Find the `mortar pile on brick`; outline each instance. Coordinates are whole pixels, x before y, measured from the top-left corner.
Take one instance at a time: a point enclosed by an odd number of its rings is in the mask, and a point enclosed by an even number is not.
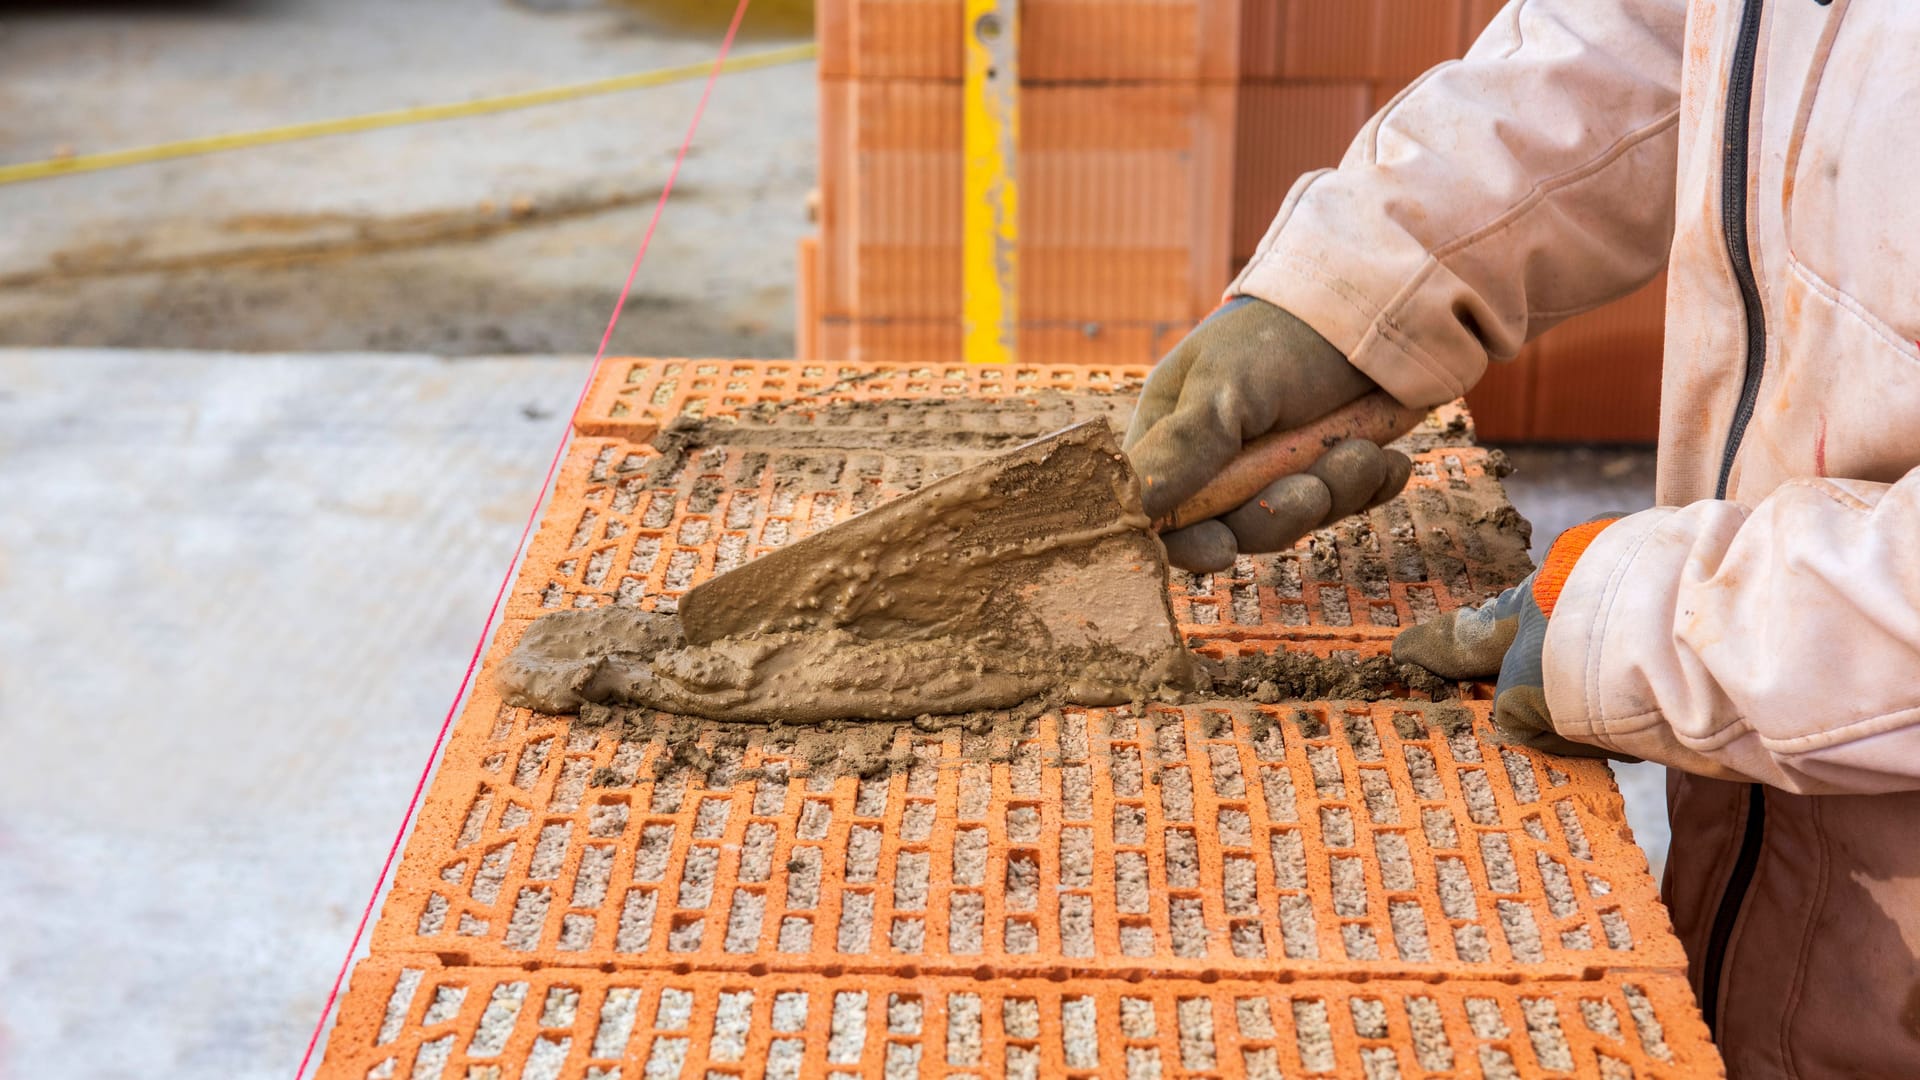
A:
[[[589,397],[580,428],[608,438],[576,442],[563,468],[555,499],[528,563],[550,569],[546,575],[523,574],[509,613],[531,618],[546,610],[626,602],[666,610],[693,583],[1017,444],[1078,421],[1102,417],[1122,428],[1143,371],[1068,366],[899,368],[871,365],[757,364],[687,360],[650,365],[611,361]],[[1510,511],[1497,484],[1502,460],[1474,446],[1464,411],[1449,408],[1402,442],[1416,459],[1409,495],[1356,521],[1315,534],[1303,550],[1243,559],[1229,573],[1176,577],[1175,613],[1185,632],[1213,642],[1320,637],[1387,642],[1398,628],[1497,592],[1529,569],[1525,534],[1486,525]],[[741,418],[733,429],[703,433],[712,443],[663,463],[645,442],[667,425],[701,420],[730,410]],[[872,404],[926,398],[924,408],[871,411]]]
[[[928,369],[687,360],[609,363],[566,464],[482,676],[456,727],[328,1049],[322,1075],[341,1077],[1090,1076],[1693,1076],[1719,1069],[1681,975],[1685,963],[1603,764],[1546,757],[1494,743],[1482,690],[1449,684],[1385,700],[1208,701],[977,717],[958,727],[871,723],[824,729],[743,727],[620,709],[553,717],[502,705],[490,675],[533,617],[559,607],[628,603],[668,610],[691,584],[1016,442],[1092,415],[1124,422],[1135,382],[1103,369]],[[1408,498],[1290,553],[1253,559],[1210,580],[1175,574],[1173,599],[1195,648],[1218,659],[1266,654],[1379,656],[1395,623],[1329,616],[1380,610],[1404,621],[1479,598],[1513,580],[1524,543],[1457,520],[1501,506],[1496,466],[1457,411],[1432,420],[1407,442],[1420,468]]]

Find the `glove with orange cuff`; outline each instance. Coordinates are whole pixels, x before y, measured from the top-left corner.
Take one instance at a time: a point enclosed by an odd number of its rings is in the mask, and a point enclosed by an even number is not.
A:
[[[1478,607],[1460,609],[1408,629],[1396,637],[1392,651],[1395,661],[1414,664],[1448,679],[1482,679],[1497,676],[1493,715],[1494,725],[1507,741],[1547,752],[1572,756],[1621,757],[1598,748],[1559,736],[1548,713],[1544,689],[1543,652],[1548,623],[1569,573],[1595,537],[1620,516],[1607,514],[1566,530],[1554,541],[1540,567],[1514,587]]]

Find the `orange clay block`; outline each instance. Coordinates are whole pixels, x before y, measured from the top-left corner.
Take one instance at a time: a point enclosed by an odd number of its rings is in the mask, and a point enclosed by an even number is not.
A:
[[[1021,7],[1020,64],[1023,79],[1044,83],[1072,82],[1232,80],[1237,73],[1242,5],[1273,5],[1278,0],[1028,0]],[[963,72],[963,6],[960,0],[822,0],[816,7],[816,37],[820,44],[819,73],[828,78],[959,81]]]
[[[442,966],[431,957],[378,957],[360,964],[322,1071],[336,1077],[649,1077],[1127,1077],[1453,1077],[1546,1076],[1602,1080],[1718,1076],[1721,1070],[1683,979],[1648,971],[1559,983],[1348,981],[1053,980],[994,976],[768,974],[760,976]]]
[[[504,705],[492,673],[534,616],[552,608],[628,602],[663,610],[711,574],[1028,436],[1092,415],[1123,421],[1144,371],[1086,368],[850,367],[786,362],[617,360],[606,365],[577,424],[611,433],[577,439],[478,682],[455,727],[331,1039],[320,1075],[337,1078],[955,1076],[1715,1076],[1721,1069],[1683,979],[1685,962],[1605,765],[1496,745],[1482,687],[1444,683],[1392,701],[1231,700],[990,715],[964,729],[883,723],[824,730],[725,725],[645,713],[556,717]],[[1418,470],[1409,495],[1368,521],[1212,577],[1173,575],[1175,608],[1196,651],[1213,658],[1382,656],[1393,627],[1503,587],[1524,571],[1524,547],[1465,520],[1502,507],[1494,459],[1471,445],[1471,424],[1452,408],[1408,437]],[[719,419],[694,446],[664,427],[684,418]]]
[[[1144,322],[1110,319],[1090,319],[1051,323],[1025,322],[1016,327],[1016,354],[1029,364],[1117,367],[1150,366],[1168,353],[1196,323],[1197,317]],[[936,319],[853,319],[840,316],[823,316],[814,332],[815,358],[905,366],[946,365],[961,351],[962,333],[959,317]]]
[[[1199,318],[1216,306],[1229,277],[1236,89],[1230,85],[1156,83],[1036,86],[1022,90],[1018,163],[1020,211],[1020,312],[1034,323],[1077,326],[1088,321],[1171,322]],[[957,83],[874,81],[822,80],[820,310],[826,316],[851,319],[957,319],[961,311],[962,87]]]
[[[820,361],[609,358],[602,364],[574,424],[576,433],[647,441],[663,424],[674,419],[737,414],[741,409],[811,400],[839,402],[931,398],[1023,399],[1047,393],[1137,394],[1150,370],[1151,364],[1109,366],[971,365],[951,361],[909,365]]]
[[[1208,82],[1282,77],[1318,81],[1347,78],[1409,80],[1435,64],[1459,56],[1501,5],[1478,0],[1030,0],[1022,6],[1021,63],[1023,78],[1037,82]],[[963,6],[956,0],[823,0],[816,6],[821,76],[834,79],[958,81],[962,74]]]
[[[1657,439],[1664,331],[1665,273],[1624,299],[1567,320],[1527,345],[1513,362],[1492,364],[1484,378],[1468,393],[1468,400],[1489,440],[1651,443]]]
[[[1373,87],[1362,80],[1332,82],[1266,82],[1241,84],[1237,93],[1231,253],[1235,269],[1250,260],[1294,184],[1304,173],[1337,165],[1361,128],[1386,98],[1375,99]]]
[[[1463,0],[1282,0],[1280,55],[1283,65],[1279,75],[1292,80],[1317,81],[1361,78],[1405,83],[1437,64],[1463,55],[1484,24],[1485,14]]]
[[[560,608],[630,603],[651,609],[669,608],[690,585],[1013,445],[1098,415],[1123,429],[1145,368],[834,365],[707,360],[613,361],[606,364],[577,423],[596,432],[652,431],[676,418],[741,417],[735,428],[713,432],[699,457],[664,469],[648,444],[582,438],[572,448],[507,610],[522,619]],[[1489,453],[1472,446],[1463,411],[1450,407],[1399,444],[1416,458],[1409,495],[1288,552],[1243,558],[1231,571],[1209,576],[1174,575],[1175,615],[1187,635],[1270,640],[1315,637],[1386,640],[1401,627],[1496,593],[1527,572],[1525,539],[1467,524],[1506,506]],[[956,430],[954,449],[876,451],[872,415],[852,411],[853,402],[933,398],[945,404],[889,416],[885,423],[903,448]],[[797,399],[762,418],[788,392]]]
[[[821,321],[819,306],[819,250],[820,238],[816,233],[801,237],[797,245],[795,283],[796,317],[796,353],[799,360],[814,360],[819,356],[818,328]]]
[[[1457,972],[1482,977],[1579,978],[1592,967],[1679,968],[1684,963],[1638,849],[1622,836],[1618,796],[1603,765],[1487,746],[1486,705],[1404,701],[1061,710],[975,735],[882,724],[877,757],[893,764],[866,778],[835,773],[819,759],[850,736],[701,724],[641,736],[505,707],[483,686],[442,766],[375,934],[375,951],[454,954],[473,964],[760,971],[972,973],[984,964],[999,974],[1039,977],[1058,971],[1123,980],[1154,976],[1441,978]],[[700,754],[666,750],[698,740]]]
[[[1534,396],[1530,413],[1532,438],[1575,441],[1652,443],[1657,440],[1664,340],[1666,279],[1664,272],[1637,292],[1617,302],[1573,318],[1547,332],[1532,345],[1537,354]]]

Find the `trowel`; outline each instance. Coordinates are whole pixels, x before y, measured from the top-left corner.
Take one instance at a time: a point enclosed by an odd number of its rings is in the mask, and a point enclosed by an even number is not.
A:
[[[1250,442],[1210,484],[1158,522],[1143,512],[1138,480],[1104,419],[1084,422],[1036,440],[794,543],[691,589],[678,605],[681,627],[689,644],[704,645],[751,635],[833,629],[867,640],[938,637],[953,640],[1004,640],[1145,673],[1163,672],[1184,656],[1170,606],[1165,552],[1155,533],[1215,517],[1243,504],[1277,479],[1303,471],[1330,445],[1355,436],[1384,444],[1411,430],[1426,415],[1377,390],[1312,424]]]
[[[1092,706],[1173,697],[1204,688],[1205,676],[1180,639],[1169,596],[1169,565],[1157,531],[1202,521],[1242,505],[1275,480],[1302,471],[1333,443],[1357,437],[1385,443],[1410,430],[1425,415],[1376,392],[1306,427],[1253,441],[1204,489],[1160,521],[1148,520],[1135,473],[1103,419],[1068,427],[874,508],[694,588],[680,599],[677,614],[617,605],[552,613],[529,627],[497,675],[508,702],[546,712],[572,712],[585,703],[639,706],[715,719],[804,723],[849,719],[904,720],[1008,708],[1038,699]]]

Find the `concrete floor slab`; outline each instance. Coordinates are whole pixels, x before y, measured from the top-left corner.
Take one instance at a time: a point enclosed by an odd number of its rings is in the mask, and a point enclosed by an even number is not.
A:
[[[584,359],[442,360],[424,356],[289,356],[0,350],[0,487],[10,498],[0,522],[0,735],[10,776],[0,787],[0,905],[11,929],[0,935],[0,1077],[290,1076],[472,646],[587,367]]]

